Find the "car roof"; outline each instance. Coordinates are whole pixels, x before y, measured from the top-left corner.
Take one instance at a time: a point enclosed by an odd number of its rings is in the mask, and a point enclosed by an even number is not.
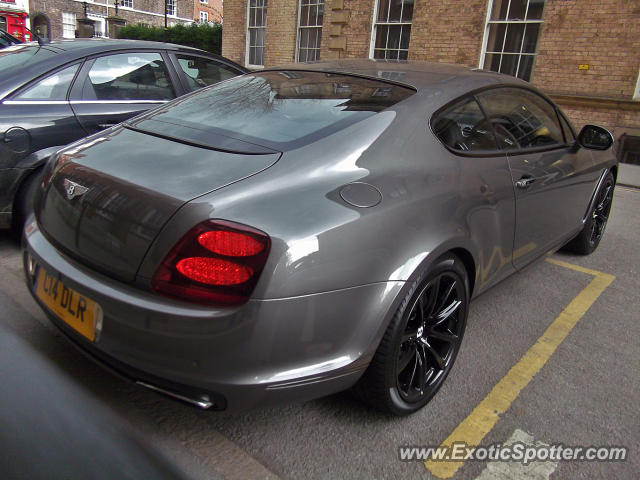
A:
[[[341,59],[324,61],[292,64],[264,70],[307,70],[358,75],[385,80],[405,85],[415,89],[419,93],[432,94],[436,91],[442,104],[470,91],[490,86],[505,85],[527,86],[531,88],[529,83],[511,76],[467,66],[435,62],[417,61],[362,59]]]
[[[202,52],[204,51],[195,48],[169,43],[139,40],[98,38],[92,38],[90,39],[71,39],[53,40],[43,45],[43,48],[73,53],[80,55],[90,55],[94,53],[100,53],[104,51],[133,48],[157,49],[178,50],[188,50]],[[31,42],[30,45],[37,45],[37,42]]]
[[[226,62],[244,70],[242,67],[227,59],[213,53],[190,47],[168,43],[138,40],[110,39],[79,39],[57,40],[40,45],[36,42],[23,43],[13,48],[22,50],[27,49],[41,50],[48,55],[42,55],[40,59],[36,53],[32,60],[19,67],[12,68],[10,72],[4,72],[0,82],[0,99],[22,85],[55,68],[91,55],[107,52],[131,49],[158,49],[178,52],[203,54]]]

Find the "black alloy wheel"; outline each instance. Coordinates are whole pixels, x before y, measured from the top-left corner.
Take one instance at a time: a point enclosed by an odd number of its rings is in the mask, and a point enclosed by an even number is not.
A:
[[[599,191],[592,214],[590,242],[594,247],[598,245],[603,235],[609,216],[612,204],[614,187],[613,178],[607,178]]]
[[[465,299],[465,294],[461,279],[451,272],[444,272],[427,283],[417,297],[411,309],[399,348],[396,367],[398,392],[403,400],[409,403],[419,402],[425,397],[431,398],[442,382],[452,364],[460,345],[464,323],[462,317],[462,306]]]
[[[615,179],[612,173],[608,171],[595,196],[594,203],[585,220],[583,228],[577,236],[564,246],[564,250],[574,253],[584,255],[592,253],[599,245],[603,236],[609,218],[612,205],[615,185]]]
[[[467,320],[470,291],[467,271],[461,260],[453,254],[446,254],[434,261],[431,267],[422,273],[411,284],[388,326],[375,354],[368,368],[354,389],[357,396],[379,410],[396,415],[408,415],[425,406],[441,387],[452,367],[460,348]]]

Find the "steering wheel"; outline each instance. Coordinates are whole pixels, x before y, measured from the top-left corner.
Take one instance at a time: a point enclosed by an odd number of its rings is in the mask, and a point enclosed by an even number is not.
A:
[[[511,147],[516,148],[520,147],[519,143],[517,139],[505,126],[500,123],[492,122],[492,125],[496,134],[498,138],[497,139],[499,144],[503,143],[510,144]]]

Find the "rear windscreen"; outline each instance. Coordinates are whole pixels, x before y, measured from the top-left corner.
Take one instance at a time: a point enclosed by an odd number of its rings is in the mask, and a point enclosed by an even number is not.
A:
[[[256,151],[258,146],[280,151],[289,150],[320,139],[394,105],[415,93],[411,88],[367,78],[321,72],[293,71],[267,71],[241,76],[207,88],[185,98],[176,101],[134,123],[135,128],[215,148]]]

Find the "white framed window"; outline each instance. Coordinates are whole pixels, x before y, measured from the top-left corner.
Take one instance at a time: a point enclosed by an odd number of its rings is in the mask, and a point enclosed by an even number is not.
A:
[[[120,6],[127,8],[133,8],[133,0],[120,0]]]
[[[377,0],[375,9],[373,26],[371,38],[370,57],[377,59],[395,59],[406,60],[408,56],[409,44],[413,12],[414,0]]]
[[[638,75],[638,76],[634,93],[633,98],[635,100],[640,100],[640,69]]]
[[[300,0],[299,3],[296,61],[304,62],[309,61],[315,61],[320,59],[320,53],[324,8],[324,0]]]
[[[208,21],[208,12],[204,11],[200,11],[199,14],[199,22],[202,23],[207,23]]]
[[[166,11],[168,16],[176,16],[176,0],[165,0],[165,5]]]
[[[246,57],[246,64],[253,66],[264,66],[264,57],[266,28],[267,0],[248,0],[248,11],[247,26],[248,32],[247,36]]]
[[[531,77],[536,56],[537,44],[542,23],[545,0],[489,0],[489,5],[480,64],[480,68],[508,74],[528,81]]]
[[[94,14],[89,13],[87,16],[89,19],[94,21],[94,37],[107,38],[106,27],[106,23],[105,18]]]
[[[62,34],[63,38],[75,38],[76,26],[76,17],[75,13],[62,12],[62,24],[63,30]]]

